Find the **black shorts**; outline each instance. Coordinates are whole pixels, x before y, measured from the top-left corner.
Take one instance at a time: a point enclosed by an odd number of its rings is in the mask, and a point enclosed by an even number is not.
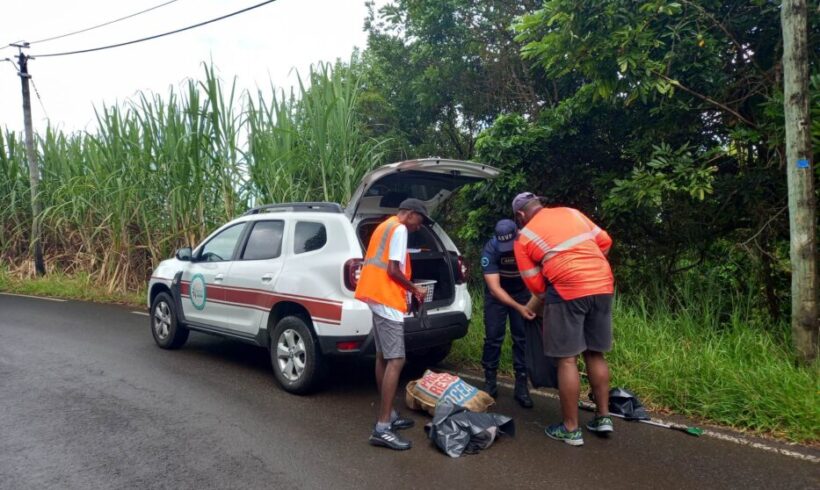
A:
[[[557,303],[547,303],[544,307],[544,325],[543,323],[544,355],[559,358],[573,357],[585,351],[607,352],[611,350],[612,342],[612,294],[599,294]]]

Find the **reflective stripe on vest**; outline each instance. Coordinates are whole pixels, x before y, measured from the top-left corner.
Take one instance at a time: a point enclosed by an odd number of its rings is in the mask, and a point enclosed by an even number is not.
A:
[[[542,264],[548,261],[560,252],[565,251],[587,240],[593,240],[601,231],[600,227],[595,226],[592,230],[579,234],[564,241],[551,248],[541,237],[531,230],[526,227],[522,229],[520,233],[531,240],[536,246],[545,253],[540,262]],[[522,276],[527,277],[533,274],[526,274],[533,270],[532,269],[522,272]]]
[[[373,257],[364,261],[363,266],[371,265],[387,271],[388,263],[382,259],[386,247],[391,233],[398,224],[399,223],[393,222],[388,223],[379,243],[378,247]]]

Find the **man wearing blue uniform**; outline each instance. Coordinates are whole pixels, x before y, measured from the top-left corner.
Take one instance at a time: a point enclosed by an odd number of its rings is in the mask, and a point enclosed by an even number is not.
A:
[[[485,284],[484,307],[485,338],[482,362],[485,373],[485,389],[493,398],[497,398],[497,372],[502,345],[506,332],[506,323],[509,316],[513,347],[515,382],[514,398],[522,406],[529,409],[534,405],[529,395],[525,356],[525,322],[535,319],[535,314],[525,306],[531,296],[519,273],[512,247],[518,230],[513,220],[503,219],[496,224],[494,237],[487,242],[482,253],[481,263]]]

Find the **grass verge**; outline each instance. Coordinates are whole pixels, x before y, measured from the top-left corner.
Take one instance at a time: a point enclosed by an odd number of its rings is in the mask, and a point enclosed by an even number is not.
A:
[[[0,267],[0,291],[18,294],[109,303],[125,304],[137,307],[145,307],[146,296],[143,291],[135,292],[110,292],[95,282],[86,274],[65,275],[59,272],[53,272],[42,278],[21,278]]]
[[[634,391],[645,404],[653,409],[667,410],[753,433],[776,436],[793,442],[817,443],[820,437],[820,367],[797,367],[790,353],[787,325],[767,325],[757,320],[741,306],[719,320],[708,304],[691,303],[685,308],[675,308],[656,302],[649,304],[641,297],[628,301],[619,296],[615,302],[613,316],[615,341],[613,350],[608,356],[613,386],[621,386]],[[483,342],[483,320],[480,294],[474,294],[474,317],[467,336],[455,343],[449,361],[459,366],[479,367]],[[511,374],[511,343],[508,334],[502,350],[501,369]]]

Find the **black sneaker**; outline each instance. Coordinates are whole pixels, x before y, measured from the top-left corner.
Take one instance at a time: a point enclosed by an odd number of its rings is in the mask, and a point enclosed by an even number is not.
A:
[[[393,431],[409,429],[415,425],[414,420],[408,418],[404,418],[400,416],[392,421],[390,429]]]
[[[412,442],[401,438],[391,430],[380,432],[374,430],[369,439],[371,445],[384,447],[396,450],[409,450],[412,446]]]

